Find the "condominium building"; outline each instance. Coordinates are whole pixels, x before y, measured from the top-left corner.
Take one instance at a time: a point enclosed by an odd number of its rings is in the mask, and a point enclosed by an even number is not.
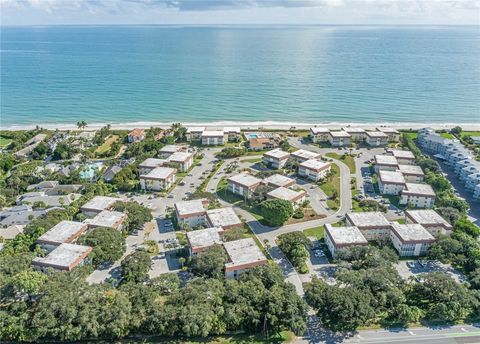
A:
[[[434,191],[431,186],[427,184],[411,183],[405,183],[405,188],[401,192],[400,204],[408,204],[413,206],[417,208],[431,208],[434,206],[436,195]]]
[[[253,238],[247,238],[223,243],[229,261],[225,264],[225,274],[227,278],[237,278],[242,272],[255,267],[267,264],[268,260],[258,246]]]
[[[284,187],[279,187],[267,193],[267,198],[274,199],[284,200],[289,201],[292,205],[294,209],[297,209],[300,205],[304,203],[306,198],[306,192],[303,190],[294,190]]]
[[[388,171],[380,170],[378,174],[378,178],[377,182],[381,194],[395,195],[399,195],[405,187],[406,182],[404,178],[402,173],[398,171]]]
[[[291,153],[291,157],[296,159],[299,163],[309,160],[314,159],[320,159],[321,155],[318,153],[313,152],[306,150],[300,149]]]
[[[378,173],[380,170],[389,171],[394,171],[398,170],[399,164],[397,160],[394,156],[388,155],[375,155],[374,158],[375,171]]]
[[[327,128],[317,127],[313,127],[311,128],[310,129],[310,137],[312,141],[312,142],[316,143],[323,142],[328,142],[330,130]]]
[[[407,224],[400,224],[392,221],[391,240],[393,245],[401,257],[418,256],[425,255],[430,247],[435,242],[435,238],[421,225],[411,223]]]
[[[178,224],[184,223],[193,228],[202,225],[206,225],[206,217],[208,204],[208,200],[204,199],[195,199],[197,200],[192,200],[177,202],[174,205],[176,218]]]
[[[280,149],[274,149],[272,150],[264,153],[263,157],[263,161],[266,166],[276,169],[280,169],[283,168],[283,167],[290,156],[290,153],[284,151]]]
[[[298,171],[298,175],[316,181],[318,181],[326,177],[326,176],[331,169],[331,163],[313,159],[309,159],[299,164]]]
[[[332,256],[332,257],[336,257],[339,250],[350,248],[354,246],[364,246],[368,245],[368,241],[357,227],[353,226],[334,227],[329,224],[325,224],[325,242]]]
[[[403,174],[404,178],[407,183],[421,183],[424,179],[424,173],[420,166],[414,165],[399,165],[398,167],[398,171],[399,171]]]
[[[167,190],[175,184],[176,177],[175,175],[177,171],[175,168],[163,167],[157,167],[146,174],[140,175],[140,183],[142,190],[147,190],[158,191]]]
[[[366,143],[370,146],[384,146],[388,144],[388,135],[383,132],[379,131],[367,131],[366,134]]]
[[[348,133],[344,131],[330,131],[329,134],[328,140],[331,145],[335,147],[340,147],[349,146],[350,144],[351,135]]]
[[[373,240],[384,239],[388,238],[390,234],[391,224],[385,217],[383,213],[379,212],[354,212],[346,214],[346,221],[347,225],[356,227],[360,230],[367,240]]]
[[[228,185],[227,186],[228,190],[233,193],[244,197],[249,198],[254,191],[262,181],[262,180],[246,172],[241,173],[236,175],[228,178],[227,181]]]
[[[406,222],[409,223],[420,224],[434,236],[437,237],[440,235],[449,235],[454,227],[435,211],[431,209],[420,209],[418,210],[406,210],[405,213]]]

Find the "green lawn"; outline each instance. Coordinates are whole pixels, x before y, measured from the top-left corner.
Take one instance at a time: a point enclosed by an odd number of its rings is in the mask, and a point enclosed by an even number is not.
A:
[[[4,138],[5,137],[0,137],[0,148],[4,148],[8,146],[12,141],[12,139]]]
[[[111,145],[119,139],[119,136],[117,135],[111,135],[105,140],[103,144],[96,148],[95,153],[100,154],[107,152],[110,149]]]
[[[315,237],[319,240],[323,238],[324,236],[324,227],[323,226],[317,227],[307,229],[302,232],[308,237]]]
[[[354,157],[353,157],[349,155],[340,155],[336,153],[327,153],[326,156],[329,157],[339,160],[346,164],[349,168],[350,169],[350,173],[352,174],[356,173],[356,168],[355,161]]]
[[[440,136],[444,138],[451,139],[455,138],[454,137],[452,134],[444,132],[442,132],[441,134],[440,132]]]
[[[334,173],[334,176],[329,180],[325,180],[321,185],[320,183],[320,187],[325,193],[328,197],[331,197],[336,190],[338,197],[340,197],[340,170],[338,166],[334,163],[333,163],[331,168]]]
[[[260,162],[262,161],[262,157],[257,157],[259,158],[254,158],[241,160],[241,162],[255,163]]]
[[[461,135],[463,136],[461,137],[466,136],[472,136],[477,137],[475,136],[480,136],[480,131],[462,131]]]
[[[417,137],[417,132],[403,132],[403,136],[404,135],[412,139],[413,140],[415,140]]]

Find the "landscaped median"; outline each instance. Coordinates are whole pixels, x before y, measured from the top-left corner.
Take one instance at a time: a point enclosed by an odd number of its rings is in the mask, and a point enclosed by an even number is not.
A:
[[[347,165],[349,169],[351,174],[357,173],[356,172],[355,155],[351,154],[345,154],[341,155],[337,153],[326,153],[325,156],[328,157],[336,159],[341,161]]]
[[[341,192],[340,187],[340,168],[336,163],[332,163],[331,172],[325,177],[323,181],[318,184],[319,186],[329,199],[327,201],[327,206],[333,210],[337,210],[340,205],[340,196]]]

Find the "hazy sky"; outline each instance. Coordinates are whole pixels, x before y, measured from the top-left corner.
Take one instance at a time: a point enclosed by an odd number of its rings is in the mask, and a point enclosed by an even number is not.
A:
[[[1,0],[1,25],[46,25],[69,24],[388,24],[425,24],[480,25],[480,0]]]

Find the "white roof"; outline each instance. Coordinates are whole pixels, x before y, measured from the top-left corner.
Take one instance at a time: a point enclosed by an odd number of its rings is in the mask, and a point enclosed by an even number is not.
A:
[[[162,180],[166,179],[176,172],[176,169],[167,167],[157,167],[155,168],[145,175],[141,175],[140,178],[155,179]]]
[[[416,223],[423,225],[442,225],[447,228],[452,228],[452,225],[441,216],[435,211],[431,209],[419,209],[417,210],[406,210],[406,215],[410,218]]]
[[[221,208],[209,210],[208,209],[207,214],[210,224],[214,227],[224,227],[229,226],[242,225],[241,221],[231,207],[227,207],[225,208]]]
[[[389,136],[383,132],[379,131],[368,131],[367,130],[366,135],[373,138],[386,138]]]
[[[379,177],[380,181],[384,184],[405,184],[405,180],[402,173],[398,171],[390,171],[380,170],[379,173]]]
[[[176,162],[184,162],[188,160],[193,157],[194,154],[189,152],[176,152],[169,156],[167,160],[169,161]]]
[[[213,227],[204,229],[197,230],[193,230],[186,233],[189,243],[192,249],[212,246],[213,245],[222,243],[222,239],[220,235],[223,229],[219,227]]]
[[[202,134],[203,137],[223,137],[224,135],[224,134],[223,130],[204,130]]]
[[[253,263],[261,261],[266,261],[266,257],[256,243],[252,237],[228,242],[226,242],[223,244],[229,258],[230,262],[226,264],[226,267],[231,267]]]
[[[89,225],[97,227],[107,227],[114,228],[126,218],[126,214],[116,211],[112,211],[104,210],[91,219],[86,219],[84,222]]]
[[[205,127],[188,127],[187,129],[187,133],[198,132],[203,132],[205,129]]]
[[[412,175],[423,176],[424,174],[424,173],[420,166],[414,165],[399,165],[398,168],[399,171],[406,175]]]
[[[231,181],[237,184],[247,187],[251,187],[256,185],[260,183],[261,181],[262,180],[248,173],[244,172],[241,173],[236,175],[229,178],[228,179],[229,183]]]
[[[411,194],[423,196],[428,196],[433,197],[436,195],[433,189],[429,184],[411,183],[405,183],[406,187],[403,191],[402,189],[402,194]]]
[[[355,133],[365,133],[365,130],[361,128],[345,127],[343,128],[342,129],[342,130],[350,134]]]
[[[235,133],[240,134],[241,132],[241,131],[240,127],[224,127],[223,129],[224,133]]]
[[[290,155],[290,153],[284,151],[278,148],[264,153],[264,155],[270,157],[281,160],[289,157]]]
[[[368,242],[365,238],[360,230],[356,226],[352,226],[334,227],[329,224],[325,224],[325,229],[327,233],[332,240],[335,245],[347,245],[364,244],[368,244]]]
[[[316,159],[320,158],[321,155],[318,153],[313,152],[306,150],[301,149],[291,153],[291,155],[295,157],[300,158],[307,160],[312,159]]]
[[[327,128],[321,127],[314,127],[310,128],[310,130],[314,135],[317,134],[323,134],[328,133],[331,131]]]
[[[382,165],[397,166],[398,164],[396,157],[389,155],[375,155],[374,157],[376,165],[377,164]]]
[[[274,198],[285,200],[292,202],[298,197],[305,194],[305,191],[297,191],[283,187],[279,187],[269,192],[267,195]]]
[[[403,242],[409,242],[411,243],[425,241],[432,242],[436,239],[420,224],[400,224],[396,222],[392,222],[392,230],[395,235]]]
[[[394,157],[402,159],[409,159],[413,160],[415,159],[415,155],[412,152],[408,150],[401,150],[391,149],[387,151],[390,152]]]
[[[86,224],[81,222],[65,221],[61,221],[37,239],[37,242],[42,243],[46,243],[59,244],[70,241],[72,239],[78,236],[87,229]]]
[[[116,202],[122,200],[119,198],[110,197],[104,196],[95,196],[95,197],[81,207],[81,209],[90,210],[94,210],[101,211],[110,208]]]
[[[345,214],[352,225],[362,228],[363,227],[390,227],[390,223],[385,217],[383,213],[379,212],[354,212],[350,213]]]
[[[351,136],[350,134],[345,131],[341,130],[343,131],[330,131],[330,135],[334,138],[347,138]]]
[[[309,159],[311,160],[307,160],[299,164],[299,166],[309,169],[317,171],[320,171],[325,169],[332,165],[328,162],[319,161],[321,160]]]
[[[141,168],[154,168],[159,167],[166,163],[168,161],[164,159],[152,158],[148,158],[138,165]]]
[[[37,257],[33,259],[34,265],[64,269],[69,269],[75,266],[78,260],[89,253],[92,249],[91,247],[87,246],[65,243],[64,242],[52,251],[45,257]]]
[[[205,213],[206,211],[205,206],[202,200],[203,199],[194,199],[196,200],[181,201],[174,204],[175,207],[177,212],[180,216],[187,216],[192,214]]]
[[[159,151],[163,153],[174,153],[182,149],[182,147],[178,145],[167,145],[163,147],[159,150]]]
[[[381,127],[380,127],[375,128],[379,131],[381,131],[385,133],[392,133],[397,134],[399,133],[398,130],[394,129],[395,128],[391,128],[385,127],[387,128]]]
[[[267,184],[272,185],[279,187],[282,186],[284,187],[290,185],[295,182],[295,180],[286,176],[279,174],[274,174],[264,179],[263,182]]]

